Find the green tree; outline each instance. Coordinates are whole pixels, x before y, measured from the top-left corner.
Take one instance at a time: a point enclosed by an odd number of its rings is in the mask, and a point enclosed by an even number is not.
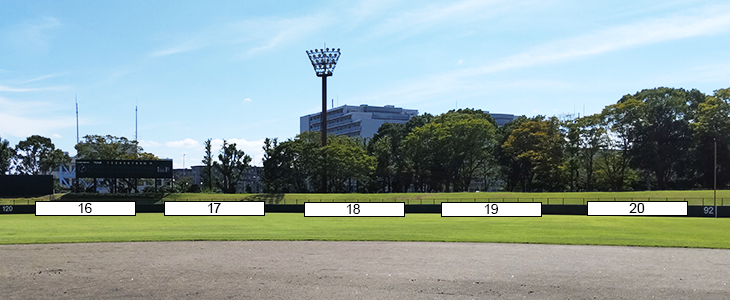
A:
[[[4,139],[0,138],[0,175],[3,175],[9,172],[12,165],[12,162],[16,155],[16,150],[9,145],[9,141]]]
[[[214,167],[213,169],[214,162],[213,158],[212,151],[211,139],[204,141],[205,153],[202,163],[204,164],[202,175],[202,180],[203,190],[206,192],[214,192],[214,186],[217,186],[216,177],[214,174]]]
[[[33,135],[25,140],[19,142],[15,148],[16,155],[18,163],[16,167],[17,171],[21,174],[35,175],[48,174],[54,169],[65,163],[69,163],[71,160],[69,156],[59,149],[56,149],[51,139],[37,135]]]
[[[382,192],[406,192],[412,181],[412,174],[409,172],[401,150],[403,141],[407,135],[406,124],[392,123],[383,123],[371,140],[368,146],[368,153],[376,158],[375,178],[377,184]]]
[[[139,146],[137,140],[130,140],[125,137],[120,137],[109,135],[86,135],[80,143],[76,144],[75,148],[77,151],[77,159],[121,160],[156,160],[160,159],[151,153],[144,152],[143,148]],[[122,178],[118,179],[102,179],[102,185],[109,186],[112,192],[119,193],[139,193],[137,178]]]
[[[404,148],[415,177],[418,189],[425,191],[465,191],[479,170],[489,159],[493,151],[495,136],[493,123],[477,114],[452,111],[435,118],[429,123],[421,127],[414,128],[408,135],[404,142]]]
[[[248,169],[252,158],[242,150],[237,149],[236,143],[229,144],[224,139],[222,147],[218,156],[218,161],[214,162],[213,165],[220,175],[221,179],[218,186],[225,193],[236,193],[239,181],[243,178],[244,172]]]
[[[554,117],[547,119],[542,116],[537,116],[515,128],[502,146],[505,152],[510,155],[513,161],[518,162],[521,172],[520,180],[524,191],[559,191],[563,189],[561,169],[564,138],[559,129],[559,120]]]
[[[326,161],[322,165],[326,167],[328,171],[328,188],[330,192],[352,192],[350,181],[355,179],[355,183],[366,183],[370,178],[375,169],[376,161],[374,157],[368,155],[365,149],[356,141],[346,136],[333,136],[328,139],[328,145],[320,149],[322,157],[326,157]]]
[[[607,131],[601,122],[602,120],[599,114],[585,116],[577,120],[577,124],[579,128],[579,148],[577,154],[582,168],[585,172],[585,179],[583,189],[587,191],[594,191],[594,174],[596,165],[595,160],[598,154],[606,149],[609,143],[609,140]]]
[[[154,154],[144,152],[136,140],[130,140],[125,137],[118,137],[110,135],[103,136],[101,135],[86,135],[81,142],[76,145],[77,155],[77,159],[91,159],[114,160],[153,160],[158,159]]]
[[[643,104],[631,106],[638,111],[632,112],[633,118],[623,120],[626,124],[631,140],[630,152],[633,165],[644,171],[646,181],[649,188],[654,180],[657,189],[681,188],[689,188],[686,181],[691,179],[692,174],[687,173],[691,169],[691,161],[687,154],[691,152],[692,142],[692,132],[686,117],[688,110],[688,93],[683,89],[661,88],[643,90],[633,95],[625,95],[618,103],[638,101]]]
[[[727,185],[730,180],[730,134],[730,89],[720,89],[715,91],[712,96],[706,96],[705,100],[697,105],[696,109],[693,113],[694,119],[691,125],[695,132],[694,138],[694,142],[696,146],[694,156],[696,162],[694,165],[697,170],[697,185],[706,188],[711,188],[714,186],[715,160],[715,148],[717,146],[718,184],[721,188]]]

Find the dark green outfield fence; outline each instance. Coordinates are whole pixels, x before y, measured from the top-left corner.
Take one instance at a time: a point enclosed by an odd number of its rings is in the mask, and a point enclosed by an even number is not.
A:
[[[542,205],[542,215],[588,215],[588,205],[557,205]],[[304,213],[304,204],[265,204],[264,209],[265,213]],[[441,214],[441,204],[409,204],[404,207],[405,213],[410,214],[419,213]],[[35,205],[2,205],[0,208],[0,214],[35,214]],[[687,217],[714,217],[714,214],[707,214],[708,208],[714,206],[709,206],[689,205],[687,211]],[[136,204],[136,213],[164,213],[164,205]],[[717,217],[730,217],[730,206],[717,206]]]

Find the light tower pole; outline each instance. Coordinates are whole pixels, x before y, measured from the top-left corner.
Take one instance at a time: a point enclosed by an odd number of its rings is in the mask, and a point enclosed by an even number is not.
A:
[[[340,55],[340,48],[325,48],[323,49],[307,50],[306,52],[308,55],[317,76],[322,78],[322,112],[320,116],[320,127],[322,143],[322,147],[327,146],[327,106],[326,95],[327,91],[326,84],[326,78],[332,75]],[[326,168],[323,168],[322,187],[323,192],[326,193],[327,191]]]

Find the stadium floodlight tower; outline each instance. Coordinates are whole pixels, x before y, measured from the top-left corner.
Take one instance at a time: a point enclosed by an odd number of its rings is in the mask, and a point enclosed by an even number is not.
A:
[[[320,128],[322,139],[322,147],[326,146],[327,136],[327,96],[326,79],[328,76],[332,76],[337,62],[340,56],[340,48],[325,48],[323,49],[318,49],[306,51],[313,66],[316,74],[318,77],[322,77],[322,112],[320,116]]]
[[[306,51],[312,64],[316,74],[318,77],[322,77],[322,112],[320,116],[320,127],[322,143],[322,147],[327,146],[327,95],[326,80],[328,76],[332,76],[334,70],[337,62],[340,56],[340,49],[329,48],[325,48]],[[327,194],[327,168],[322,168],[322,192]]]

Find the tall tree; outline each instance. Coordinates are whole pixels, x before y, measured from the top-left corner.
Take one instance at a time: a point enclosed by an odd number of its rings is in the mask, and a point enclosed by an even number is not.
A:
[[[158,159],[154,154],[144,152],[143,148],[139,146],[137,141],[128,139],[125,137],[120,137],[109,135],[104,136],[100,135],[86,135],[81,142],[74,147],[77,151],[77,158],[82,159],[124,160],[137,160]]]
[[[221,179],[218,187],[225,193],[236,193],[238,183],[243,177],[244,173],[249,167],[252,158],[242,150],[237,149],[236,143],[229,144],[224,139],[222,147],[218,156],[218,161],[214,162],[214,166],[220,175]]]
[[[145,152],[138,144],[137,140],[130,140],[125,137],[120,137],[109,135],[86,135],[80,143],[76,144],[77,156],[78,159],[124,160],[159,160],[154,154]],[[121,193],[139,193],[137,178],[121,178],[119,179],[102,179],[102,185],[109,186],[112,192]]]
[[[559,120],[555,117],[547,119],[541,115],[523,123],[512,131],[506,142],[501,146],[510,157],[520,164],[522,172],[521,179],[524,191],[559,191],[563,189],[560,166],[563,158],[562,154],[564,138],[559,129]]]
[[[49,174],[53,169],[57,168],[62,164],[71,162],[70,157],[60,149],[56,149],[51,139],[37,135],[33,135],[25,140],[18,143],[15,149],[18,163],[16,168],[20,174],[36,175],[45,174]]]
[[[633,95],[625,95],[618,103],[638,101],[643,104],[632,107],[638,110],[632,113],[635,117],[625,120],[631,139],[630,152],[633,164],[645,172],[648,185],[655,181],[657,189],[679,188],[686,179],[688,175],[686,171],[690,169],[691,165],[688,154],[692,145],[692,133],[686,115],[688,108],[688,93],[683,89],[661,88],[643,90]]]
[[[9,141],[4,139],[0,138],[0,175],[6,175],[10,170],[13,160],[16,155],[15,149],[9,145]]]
[[[494,125],[488,120],[476,114],[451,111],[435,118],[429,123],[410,132],[404,141],[404,145],[409,162],[413,169],[419,190],[430,191],[465,191],[475,176],[478,169],[482,167],[491,155],[494,144]]]
[[[365,149],[355,140],[346,136],[334,136],[328,139],[328,145],[322,148],[323,156],[328,159],[322,164],[328,169],[328,186],[329,192],[353,192],[350,184],[351,180],[355,180],[355,183],[366,183],[369,179],[375,169],[376,163],[375,158],[368,155]]]
[[[707,96],[705,101],[697,105],[697,109],[693,113],[694,119],[691,125],[695,132],[694,141],[696,147],[694,155],[696,163],[693,164],[697,171],[697,185],[706,188],[713,188],[714,184],[715,168],[715,147],[717,154],[717,178],[718,184],[721,188],[727,185],[730,178],[730,89],[721,89],[715,91],[712,96]]]
[[[202,183],[204,191],[209,192],[214,192],[214,186],[217,185],[214,174],[214,167],[213,169],[214,162],[212,152],[211,138],[204,142],[205,151],[205,155],[202,161],[203,165],[204,163],[202,178],[203,182]]]

